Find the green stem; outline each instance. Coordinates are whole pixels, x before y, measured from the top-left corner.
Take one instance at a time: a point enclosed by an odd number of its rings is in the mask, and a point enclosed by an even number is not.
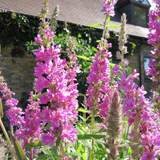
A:
[[[0,125],[5,136],[8,142],[13,155],[15,156],[16,160],[18,160],[18,159],[13,148],[10,140],[6,130],[2,121],[0,117]]]
[[[60,154],[62,157],[63,159],[65,155],[62,142],[61,140],[60,145]]]
[[[106,29],[106,24],[108,16],[108,14],[106,14],[106,16],[104,24],[103,33],[102,37],[104,40]]]
[[[94,130],[95,116],[95,112],[94,114],[95,110],[94,108],[93,110],[93,114],[91,118],[91,122],[92,134],[94,134]],[[94,150],[94,139],[92,139],[92,160],[93,160]]]

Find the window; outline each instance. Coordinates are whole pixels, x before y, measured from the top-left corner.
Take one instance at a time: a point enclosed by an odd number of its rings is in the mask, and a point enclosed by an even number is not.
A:
[[[150,4],[148,0],[118,0],[117,5],[116,3],[116,7],[122,15],[122,13],[126,13],[127,17],[129,23],[144,27],[148,27],[147,24],[149,20],[148,16],[149,12]]]
[[[134,19],[135,17],[134,21],[135,19],[135,24],[141,26],[146,27],[147,25],[147,16],[146,9],[141,7],[139,7],[135,5],[134,8],[134,12],[135,16]]]
[[[151,76],[149,75],[147,75],[148,65],[148,64],[150,61],[151,55],[150,57],[151,53],[152,52],[145,52],[143,53],[144,61],[144,79],[145,81],[149,81]],[[154,60],[154,59],[153,58],[153,60]]]

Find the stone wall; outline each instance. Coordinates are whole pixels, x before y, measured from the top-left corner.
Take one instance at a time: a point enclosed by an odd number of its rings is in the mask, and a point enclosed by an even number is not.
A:
[[[29,92],[33,90],[33,84],[35,76],[33,75],[34,71],[35,63],[33,54],[30,54],[23,48],[24,55],[21,57],[22,56],[17,56],[13,57],[11,54],[13,48],[16,48],[12,45],[14,44],[9,44],[4,47],[1,48],[0,64],[1,72],[8,85],[9,88],[14,92],[15,92],[15,96],[13,96],[19,100],[23,108],[23,106],[25,103],[23,100],[27,98],[29,94]]]
[[[139,74],[141,71],[140,70],[139,57],[139,53],[137,53],[139,52],[135,53],[132,55],[129,53],[128,52],[127,58],[129,61],[129,65],[132,69],[132,72],[135,68]],[[135,81],[134,79],[135,83],[139,85],[140,87],[140,80],[139,82],[136,78]]]

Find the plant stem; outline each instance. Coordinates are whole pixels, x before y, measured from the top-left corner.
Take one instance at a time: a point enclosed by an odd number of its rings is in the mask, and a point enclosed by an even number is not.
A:
[[[95,112],[94,114],[95,110],[93,108],[93,114],[91,120],[91,122],[92,134],[94,134],[94,130],[95,116]],[[94,150],[94,139],[92,139],[92,160],[93,160]]]
[[[13,148],[10,140],[6,130],[2,121],[0,117],[0,125],[5,136],[8,142],[13,155],[15,156],[16,160],[18,160],[18,159]]]
[[[106,14],[106,16],[104,24],[103,33],[102,38],[106,37],[105,36],[106,28],[106,23],[108,16],[108,14]]]
[[[62,142],[61,140],[60,145],[60,154],[62,157],[63,159],[65,155]]]
[[[33,148],[31,148],[30,153],[30,160],[33,160]]]

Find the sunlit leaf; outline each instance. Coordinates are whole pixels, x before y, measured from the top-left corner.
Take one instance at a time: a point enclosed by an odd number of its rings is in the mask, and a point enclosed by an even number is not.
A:
[[[14,136],[11,134],[11,138],[13,143],[16,154],[18,158],[18,160],[27,160],[24,153],[22,148]]]
[[[37,148],[42,146],[42,141],[37,141],[39,142],[29,143],[24,145],[30,149],[33,148]]]
[[[34,99],[40,98],[45,94],[47,94],[47,92],[43,92],[45,93],[39,94],[37,95],[32,98],[30,99],[32,100],[36,100]]]
[[[96,135],[90,134],[86,134],[84,135],[78,135],[78,140],[82,140],[91,139],[99,139],[107,137],[104,135]]]
[[[91,59],[84,56],[78,55],[77,56],[78,58],[83,59],[89,61],[93,61]]]
[[[80,112],[87,113],[90,111],[83,108],[78,108],[79,113]]]

